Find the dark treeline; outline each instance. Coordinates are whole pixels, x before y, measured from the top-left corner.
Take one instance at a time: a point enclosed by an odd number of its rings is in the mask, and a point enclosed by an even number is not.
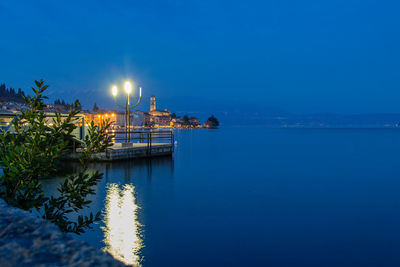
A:
[[[72,109],[74,105],[71,102],[71,104],[64,101],[66,100],[57,99],[54,101],[54,105],[58,105],[63,106],[69,109]]]
[[[24,98],[25,94],[20,87],[17,91],[13,88],[7,88],[5,84],[1,84],[0,87],[0,99],[4,101],[13,101],[17,102],[24,103]]]
[[[70,106],[72,106],[72,104],[67,103],[63,100],[59,99],[57,99],[54,101],[54,105]]]

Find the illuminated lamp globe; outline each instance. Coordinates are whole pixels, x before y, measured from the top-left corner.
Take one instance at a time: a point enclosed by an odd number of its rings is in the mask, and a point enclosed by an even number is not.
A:
[[[124,87],[125,91],[127,94],[131,94],[132,90],[132,85],[128,80],[126,83],[125,81]]]
[[[112,95],[115,96],[119,93],[118,92],[117,86],[112,86]]]

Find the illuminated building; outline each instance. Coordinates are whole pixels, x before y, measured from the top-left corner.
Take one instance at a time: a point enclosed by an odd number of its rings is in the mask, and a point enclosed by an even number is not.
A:
[[[146,114],[144,118],[145,120],[145,125],[149,126],[162,127],[170,127],[171,125],[171,115],[170,111],[166,109],[162,110],[157,110],[156,107],[156,102],[154,94],[150,99],[150,111],[146,117]]]
[[[93,121],[95,125],[99,125],[104,121],[109,119],[113,126],[114,125],[117,123],[118,115],[115,111],[104,111],[103,109],[103,111],[96,113],[88,113],[90,112],[84,113],[86,123],[90,123]]]
[[[156,109],[156,102],[155,97],[153,94],[150,99],[150,112],[155,111]]]

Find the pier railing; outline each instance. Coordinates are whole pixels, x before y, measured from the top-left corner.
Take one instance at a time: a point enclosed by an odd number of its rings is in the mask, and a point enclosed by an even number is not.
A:
[[[144,129],[142,130],[136,130],[128,131],[128,139],[130,143],[146,144],[146,146],[150,149],[155,145],[170,145],[173,151],[174,145],[174,134],[172,130],[156,129]],[[113,139],[114,143],[124,143],[126,139],[125,136],[125,130],[115,130],[109,131],[109,135],[114,135]]]

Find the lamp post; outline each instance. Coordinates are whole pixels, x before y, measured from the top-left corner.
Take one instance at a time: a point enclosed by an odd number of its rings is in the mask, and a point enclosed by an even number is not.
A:
[[[118,87],[114,84],[111,89],[112,93],[112,94],[117,105],[125,111],[124,117],[125,127],[125,143],[131,142],[130,141],[130,133],[128,129],[129,128],[130,130],[130,113],[133,108],[139,105],[140,102],[142,97],[142,89],[140,86],[139,91],[139,98],[136,104],[132,105],[130,100],[132,92],[132,84],[128,81],[127,80],[124,84],[124,90],[126,94],[126,97],[125,106],[119,104],[116,97],[117,97],[118,93]]]

